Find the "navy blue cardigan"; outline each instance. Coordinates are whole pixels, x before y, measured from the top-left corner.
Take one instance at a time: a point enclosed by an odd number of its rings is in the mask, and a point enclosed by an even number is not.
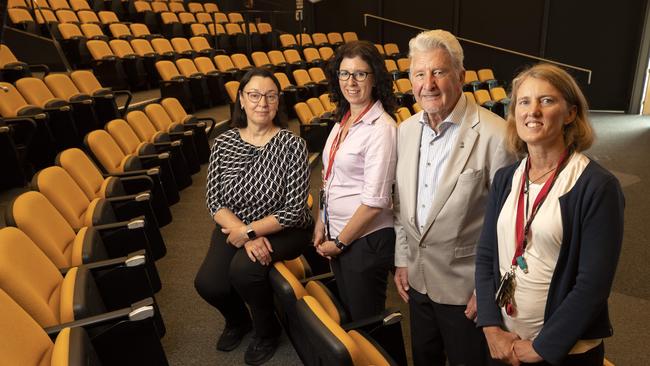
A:
[[[618,180],[610,173],[591,160],[572,189],[559,199],[562,217],[563,237],[557,264],[552,277],[545,309],[543,328],[533,342],[533,347],[540,356],[552,364],[560,363],[579,339],[605,338],[614,334],[609,319],[607,301],[616,269],[622,244],[624,199]],[[482,232],[477,250],[475,279],[478,307],[478,326],[503,326],[501,312],[494,299],[500,278],[498,251],[497,222],[501,210],[511,190],[512,177],[520,162],[497,171],[491,190]]]

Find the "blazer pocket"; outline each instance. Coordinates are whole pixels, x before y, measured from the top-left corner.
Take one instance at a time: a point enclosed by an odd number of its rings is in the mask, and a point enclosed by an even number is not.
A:
[[[462,258],[466,257],[473,256],[476,254],[476,243],[471,245],[460,247],[455,247],[454,252],[455,258]]]
[[[481,170],[474,169],[470,169],[458,175],[458,182],[469,182],[474,181],[480,179],[483,175],[483,171]]]

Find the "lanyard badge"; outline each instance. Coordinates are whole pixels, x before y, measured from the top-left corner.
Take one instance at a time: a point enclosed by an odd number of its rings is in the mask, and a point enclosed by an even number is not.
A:
[[[327,193],[325,190],[327,183],[331,176],[335,158],[339,148],[342,143],[342,133],[347,123],[350,122],[352,126],[359,122],[372,107],[375,104],[371,102],[354,121],[350,121],[351,113],[349,109],[341,120],[338,131],[332,143],[328,157],[328,162],[327,167],[323,169],[323,187],[319,192],[319,207],[321,214],[321,218],[325,226],[326,236],[327,240],[332,240],[330,231],[329,218],[327,207]]]
[[[502,276],[500,283],[495,295],[495,300],[498,306],[505,308],[507,314],[513,316],[516,311],[514,296],[516,285],[516,268],[519,267],[526,275],[529,271],[524,255],[528,242],[527,237],[533,221],[555,182],[560,171],[570,155],[568,150],[565,150],[554,172],[545,183],[533,203],[530,215],[526,220],[524,217],[528,210],[528,182],[530,166],[530,157],[528,158],[521,182],[517,205],[515,229],[516,233],[516,248],[511,263],[511,269]]]

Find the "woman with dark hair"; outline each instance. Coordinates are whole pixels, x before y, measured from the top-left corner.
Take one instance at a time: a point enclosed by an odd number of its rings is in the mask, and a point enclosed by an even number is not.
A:
[[[246,333],[253,328],[256,333],[245,354],[245,362],[250,365],[259,365],[269,360],[276,350],[281,329],[274,312],[272,291],[268,279],[270,264],[275,261],[295,258],[300,255],[310,239],[313,223],[307,204],[309,181],[309,169],[305,142],[286,129],[277,112],[280,101],[279,83],[272,73],[263,69],[252,69],[241,79],[232,117],[233,128],[223,133],[215,139],[210,158],[207,181],[207,207],[216,224],[208,252],[195,279],[195,286],[199,295],[221,312],[225,319],[226,326],[217,343],[217,350],[230,351],[237,347]]]
[[[477,252],[476,266],[477,324],[483,328],[492,357],[511,364],[603,366],[604,352],[603,339],[612,335],[607,303],[621,248],[623,229],[624,198],[618,181],[611,173],[582,153],[592,145],[594,134],[588,118],[588,105],[573,77],[559,67],[548,64],[538,64],[520,74],[514,79],[508,117],[508,143],[511,151],[525,157],[520,162],[497,171],[493,182]]]
[[[393,266],[395,238],[392,213],[392,185],[394,180],[396,159],[396,124],[392,117],[396,104],[393,95],[393,84],[383,59],[373,44],[365,41],[353,41],[340,46],[327,66],[331,101],[336,104],[335,117],[339,122],[332,129],[323,152],[323,184],[320,196],[320,216],[316,223],[313,240],[319,254],[330,259],[341,300],[352,321],[381,313],[385,308],[385,304],[388,272]]]

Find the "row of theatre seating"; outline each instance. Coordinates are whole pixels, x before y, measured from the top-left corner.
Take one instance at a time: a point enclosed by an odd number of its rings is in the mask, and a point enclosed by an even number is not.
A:
[[[16,85],[25,93],[25,97],[4,100],[4,117],[26,116],[40,114],[30,106],[45,109],[63,122],[53,122],[50,134],[59,145],[54,144],[49,153],[38,153],[47,160],[51,162],[51,153],[58,148],[78,145],[79,137],[110,119],[117,118],[117,109],[110,92],[105,89],[95,79],[91,88],[76,85],[65,75],[47,75],[44,83],[34,78],[26,78]],[[127,73],[137,80],[142,80],[147,74],[157,84],[158,75],[162,76],[161,91],[162,97],[177,97],[191,111],[223,102],[228,92],[226,86],[230,80],[238,80],[252,65],[244,53],[230,56],[218,55],[214,57],[180,58],[174,64],[170,61],[160,61],[153,65],[149,61],[146,73],[142,71],[143,65],[141,59],[130,59],[126,69],[117,60],[99,74],[105,79],[118,77]],[[317,97],[327,91],[326,76],[320,67],[309,67],[314,65],[325,66],[326,62],[321,58],[307,62],[302,59],[296,50],[288,49],[284,51],[257,52],[251,55],[256,66],[271,68],[281,82],[287,108],[293,116],[299,116],[291,106],[313,97]],[[472,92],[466,92],[485,107],[503,116],[507,110],[508,99],[502,87],[497,86],[492,77],[482,82],[476,81],[466,84]],[[409,108],[412,113],[417,112],[412,108],[414,100],[409,79],[400,78],[395,81],[395,92],[401,107]],[[87,113],[93,98],[98,102],[96,107],[108,112],[98,114],[104,116],[104,120],[98,123],[92,113]],[[91,73],[80,71],[74,75],[83,75],[88,79],[94,79]],[[407,71],[393,71],[393,78],[401,77]],[[319,151],[320,141],[310,145],[313,151]],[[194,56],[191,49],[182,56],[189,57]],[[302,125],[305,132],[312,129],[309,125]],[[66,102],[79,104],[71,109]],[[493,86],[489,90],[481,89],[483,85]],[[317,141],[325,139],[319,131]],[[54,106],[65,110],[55,113]],[[170,52],[170,60],[179,56]],[[47,150],[48,143],[41,145],[42,150]],[[387,65],[395,62],[391,59],[386,59]],[[41,139],[49,134],[39,133]],[[486,75],[486,70],[480,70],[480,74]],[[84,121],[83,126],[73,122]],[[231,96],[232,103],[236,86]],[[159,41],[170,43],[164,38]],[[487,75],[493,77],[490,69]],[[20,67],[25,72],[28,67]],[[117,81],[112,85],[122,85]],[[108,46],[98,41],[103,47]],[[43,167],[38,162],[36,167]],[[95,98],[89,97],[99,93]]]
[[[58,165],[41,170],[33,178],[32,185],[35,190],[20,195],[10,204],[6,219],[8,227],[0,230],[1,261],[3,269],[0,279],[1,314],[12,318],[3,319],[2,332],[12,328],[23,337],[23,345],[14,349],[4,349],[3,360],[9,364],[56,364],[66,359],[75,364],[166,365],[167,361],[159,339],[167,332],[154,295],[162,288],[154,260],[166,255],[166,246],[160,235],[157,218],[166,216],[164,212],[153,211],[153,201],[165,198],[153,192],[155,172],[151,175],[144,174],[105,178],[84,152],[78,149],[70,149],[62,152],[57,159]],[[57,338],[54,345],[48,336]]]
[[[27,176],[34,169],[39,169],[51,165],[57,152],[69,147],[81,146],[83,137],[87,133],[102,126],[111,119],[121,117],[115,101],[117,95],[125,94],[128,102],[129,91],[113,91],[102,87],[91,72],[80,70],[69,74],[50,74],[41,79],[27,76],[16,81],[15,85],[0,81],[3,90],[0,100],[0,115],[4,124],[13,126],[16,146],[20,152]]]
[[[235,54],[231,56],[223,55],[215,55],[214,62],[206,57],[198,57],[194,59],[179,59],[174,62],[164,60],[156,62],[156,68],[162,79],[161,86],[161,95],[176,97],[184,102],[199,107],[210,102],[215,103],[223,102],[227,92],[231,98],[236,97],[236,89],[228,89],[227,85],[233,81],[238,81],[252,66],[244,54]],[[282,64],[265,66],[275,72],[280,82],[287,107],[292,105],[304,96],[308,95],[317,96],[325,92],[327,88],[327,81],[323,70],[319,67],[312,67],[308,69],[293,67],[293,65],[286,62]]]
[[[341,365],[345,366],[360,365],[406,365],[406,359],[401,324],[402,315],[397,309],[390,309],[376,316],[352,322],[341,303],[337,293],[335,280],[332,273],[314,273],[309,261],[302,255],[297,259],[274,263],[269,275],[269,279],[273,288],[277,315],[303,364],[308,366],[323,365]]]
[[[2,348],[3,363],[15,365],[79,365],[168,365],[160,340],[167,330],[154,295],[162,288],[155,261],[167,255],[167,247],[159,229],[173,221],[169,206],[180,200],[178,190],[191,184],[191,177],[209,158],[208,138],[214,126],[214,120],[201,121],[185,112],[178,100],[170,98],[127,113],[124,119],[115,119],[85,135],[83,150],[75,147],[61,151],[52,162],[56,164],[40,170],[31,178],[31,190],[18,196],[9,205],[6,218],[7,227],[0,230],[0,333],[4,342]]]
[[[117,109],[116,94],[127,94],[127,108],[130,97],[129,91],[116,92],[103,88],[91,72],[80,70],[69,74],[49,74],[42,79],[27,77],[17,80],[15,85],[2,82],[3,96],[0,100],[0,115],[7,134],[2,148],[10,154],[3,164],[12,174],[3,174],[2,187],[21,186],[37,170],[51,165],[58,151],[71,147],[80,147],[90,132],[102,128],[111,120],[122,117],[122,113]],[[165,142],[172,145],[168,149],[182,149],[186,162],[180,164],[180,160],[172,154],[171,164],[179,170],[176,174],[182,188],[192,183],[183,167],[187,163],[190,172],[198,171],[198,165],[208,160],[209,151],[205,126],[209,126],[207,134],[214,125],[214,119],[199,120],[187,114],[180,103],[176,100],[165,101],[165,108],[160,107],[154,111],[154,105],[147,106],[153,131],[139,130],[140,138],[162,146]],[[131,118],[133,112],[125,117]]]
[[[216,23],[215,20],[242,19],[240,13],[231,13],[226,16],[223,12],[212,15],[207,13],[197,13],[198,21],[193,13],[181,13],[179,18],[175,13],[169,12],[156,14],[152,12],[153,21],[148,17],[138,18],[136,22],[120,22],[116,13],[109,11],[101,11],[96,13],[92,10],[80,10],[76,12],[69,9],[52,10],[46,9],[37,9],[31,12],[26,8],[10,8],[8,12],[10,23],[13,27],[39,35],[52,36],[58,39],[70,39],[82,37],[93,39],[110,35],[114,37],[121,37],[130,33],[149,36],[162,34],[165,38],[182,37],[190,37],[198,35],[208,35],[217,39],[216,43],[221,48],[227,51],[236,51],[243,52],[246,48],[247,37],[251,39],[252,50],[270,49],[274,41],[274,33],[269,23],[242,23],[238,22],[224,23]]]
[[[42,79],[30,76],[21,77],[16,80],[14,84],[2,82],[3,96],[0,100],[0,115],[7,122],[15,118],[30,118],[34,120],[38,129],[32,133],[43,150],[54,149],[60,150],[67,147],[80,145],[82,137],[88,132],[102,126],[111,119],[117,118],[121,115],[116,104],[116,96],[126,96],[125,107],[129,105],[131,97],[131,92],[124,90],[113,91],[101,85],[92,72],[84,70],[79,70],[71,73],[47,74]],[[51,164],[51,155],[44,154],[43,158]],[[43,166],[34,162],[37,168]],[[29,69],[25,68],[21,70],[11,71],[25,71]]]

